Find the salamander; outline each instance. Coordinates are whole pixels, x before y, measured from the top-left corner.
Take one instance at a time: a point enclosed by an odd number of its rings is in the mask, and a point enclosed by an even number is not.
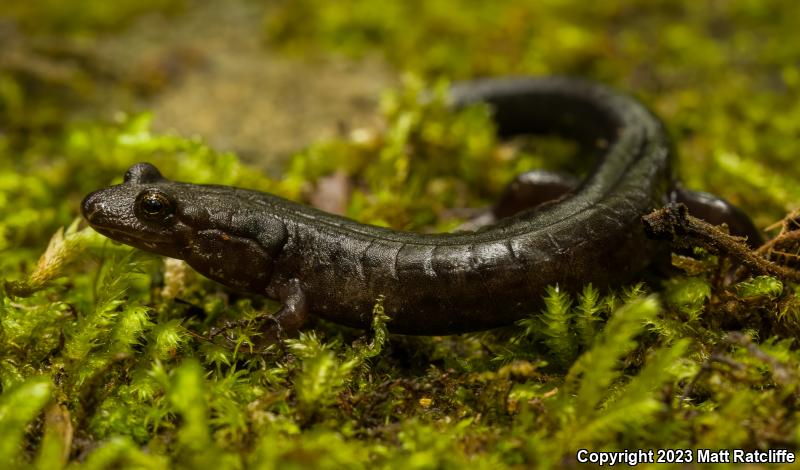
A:
[[[456,107],[483,101],[490,106],[501,137],[523,134],[557,134],[577,141],[586,153],[598,156],[591,171],[581,183],[535,171],[512,182],[495,211],[494,223],[473,231],[430,234],[401,231],[364,224],[273,195],[241,188],[170,181],[149,163],[137,163],[126,172],[123,183],[90,193],[82,203],[82,215],[95,230],[119,242],[186,262],[198,272],[233,289],[265,295],[283,304],[274,317],[278,328],[297,329],[310,312],[335,323],[367,329],[377,299],[382,296],[391,332],[406,334],[447,334],[487,329],[511,323],[540,309],[544,288],[550,284],[573,291],[590,282],[601,287],[632,279],[664,251],[663,245],[645,236],[640,217],[671,201],[684,201],[693,213],[714,223],[727,222],[732,232],[758,240],[758,232],[744,213],[717,197],[681,188],[672,172],[673,150],[662,123],[638,100],[599,84],[570,77],[488,79],[455,84],[450,92]]]

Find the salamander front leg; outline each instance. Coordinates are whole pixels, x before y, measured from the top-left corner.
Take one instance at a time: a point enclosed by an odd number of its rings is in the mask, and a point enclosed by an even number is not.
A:
[[[264,332],[257,342],[259,349],[278,342],[288,337],[294,336],[308,321],[309,313],[307,302],[299,280],[295,278],[277,288],[274,296],[283,302],[282,308],[275,314],[267,317],[268,321],[264,324]]]
[[[306,298],[297,279],[293,279],[273,292],[271,296],[278,298],[283,302],[283,306],[274,314],[262,313],[255,320],[263,322],[261,328],[263,332],[255,341],[254,347],[256,351],[261,351],[273,344],[278,343],[282,340],[294,336],[307,321],[309,316]],[[236,344],[236,338],[231,335],[231,331],[238,327],[244,327],[250,324],[252,319],[241,320],[228,322],[218,328],[213,328],[210,333],[211,338],[222,334],[232,346]]]
[[[559,200],[578,187],[579,181],[574,177],[567,174],[543,170],[532,170],[518,175],[507,185],[497,203],[488,211],[459,226],[459,230],[475,230],[494,223],[503,218],[509,217],[526,210],[533,209]]]

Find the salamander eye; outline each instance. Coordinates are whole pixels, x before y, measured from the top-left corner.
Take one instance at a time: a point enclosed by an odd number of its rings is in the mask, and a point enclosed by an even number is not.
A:
[[[136,206],[137,212],[142,216],[150,219],[163,218],[169,215],[173,212],[174,206],[173,202],[164,194],[156,190],[145,190],[137,197]]]

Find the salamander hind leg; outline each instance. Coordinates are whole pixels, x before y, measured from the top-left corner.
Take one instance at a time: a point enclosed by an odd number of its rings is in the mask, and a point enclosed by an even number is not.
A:
[[[742,210],[723,199],[709,193],[689,190],[677,185],[671,192],[670,197],[673,202],[680,202],[687,206],[690,214],[714,225],[726,224],[732,234],[747,237],[747,243],[752,248],[760,246],[763,242],[762,234],[755,226],[752,221]]]
[[[523,211],[540,207],[546,204],[556,202],[578,187],[579,183],[578,179],[568,174],[544,170],[533,170],[517,175],[506,187],[496,204],[489,210],[468,221],[458,228],[461,230],[475,230],[495,223],[500,219],[512,216]]]
[[[491,211],[497,219],[512,216],[520,212],[540,206],[546,203],[554,202],[559,200],[578,186],[579,182],[575,177],[568,174],[543,170],[533,170],[520,174],[508,184],[500,198]]]

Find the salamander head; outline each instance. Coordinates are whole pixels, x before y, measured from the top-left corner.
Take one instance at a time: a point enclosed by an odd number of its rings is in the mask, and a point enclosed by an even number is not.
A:
[[[138,248],[171,257],[184,259],[186,241],[192,230],[185,209],[187,199],[190,195],[182,183],[177,183],[164,178],[154,165],[147,163],[138,163],[130,168],[126,173],[122,184],[95,191],[86,196],[81,205],[83,215],[93,229],[110,238]]]
[[[283,222],[269,215],[263,206],[250,200],[259,193],[223,186],[190,184],[168,180],[151,164],[139,163],[129,169],[122,184],[98,190],[86,196],[81,207],[85,219],[98,232],[120,242],[148,251],[186,261],[199,272],[213,279],[237,289],[262,292],[270,279],[274,257],[284,245],[288,235]]]

